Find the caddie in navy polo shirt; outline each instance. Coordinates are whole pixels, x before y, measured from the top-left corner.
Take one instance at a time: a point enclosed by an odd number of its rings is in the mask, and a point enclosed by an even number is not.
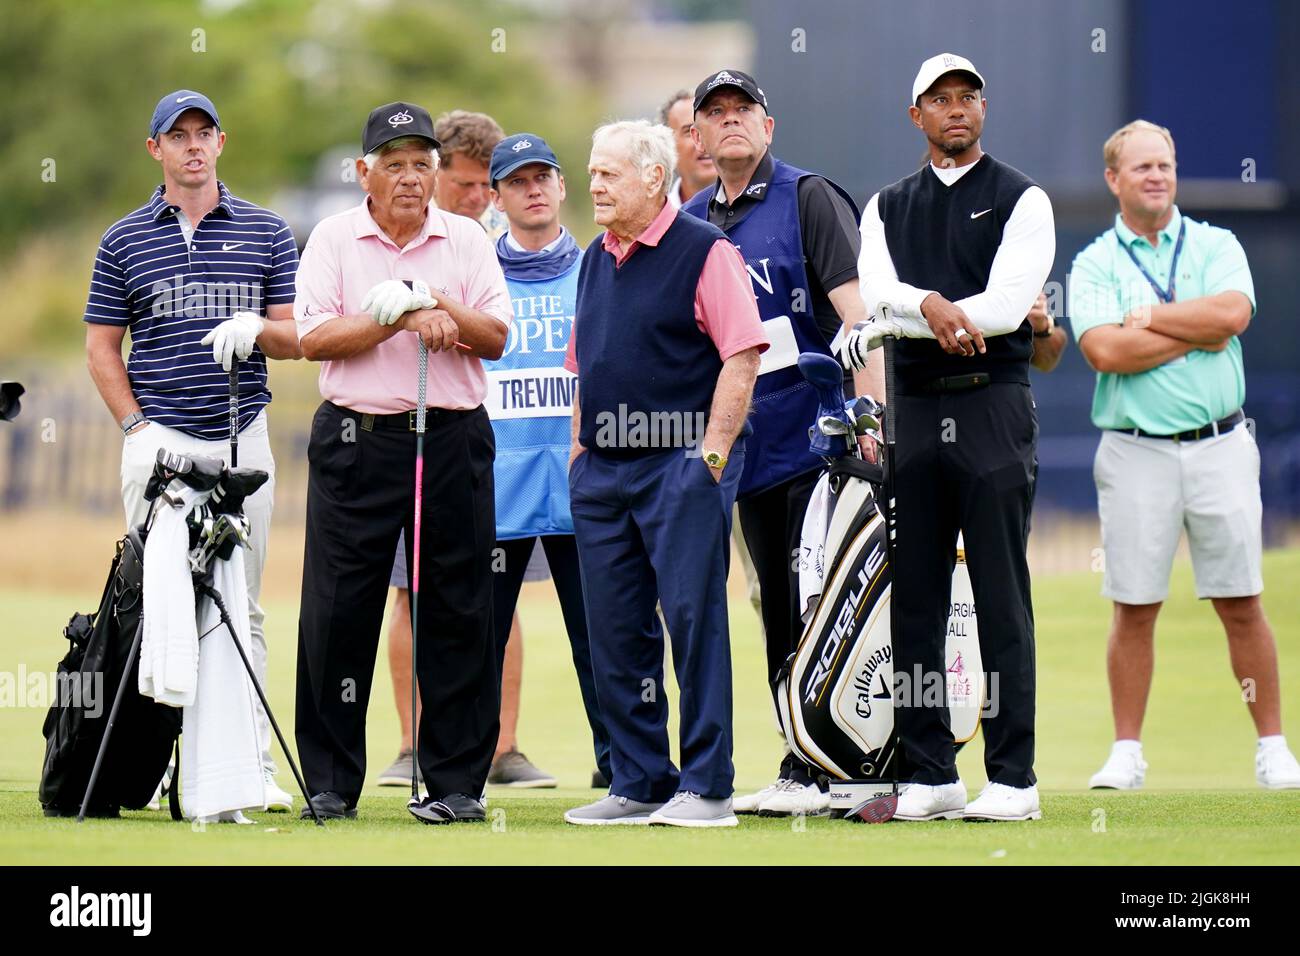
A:
[[[229,368],[239,362],[240,465],[267,471],[271,478],[244,506],[251,526],[251,551],[245,563],[255,667],[265,684],[266,648],[259,594],[274,494],[274,465],[269,446],[265,409],[270,400],[266,358],[301,358],[292,310],[298,257],[293,235],[282,217],[232,195],[216,176],[216,162],[226,142],[214,104],[201,93],[183,89],[162,97],[154,111],[146,145],[164,178],[147,203],[112,225],[104,234],[96,256],[85,314],[89,368],[100,394],[125,435],[121,470],[122,494],[128,528],[139,524],[148,514],[143,492],[159,448],[229,459]],[[276,786],[265,713],[259,721],[268,808],[290,810],[291,796]],[[129,328],[132,337],[128,362],[122,362],[122,341]]]

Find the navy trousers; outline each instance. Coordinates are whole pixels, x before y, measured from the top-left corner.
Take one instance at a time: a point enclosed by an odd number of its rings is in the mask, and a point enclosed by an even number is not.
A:
[[[679,791],[691,791],[707,798],[728,798],[733,792],[732,682],[726,594],[732,508],[744,463],[744,441],[735,443],[721,481],[716,483],[703,460],[676,449],[632,459],[615,459],[592,449],[577,457],[570,470],[570,495],[585,595],[594,677],[611,747],[611,793],[638,801],[663,802]],[[671,761],[667,733],[668,702],[663,682],[664,639],[655,603],[660,602],[669,633],[679,692],[680,773]]]
[[[593,748],[597,767],[607,781],[611,777],[609,737],[600,713],[592,669],[585,606],[576,544],[573,535],[549,535],[498,541],[496,547],[503,553],[504,563],[495,576],[493,596],[497,671],[499,677],[503,671],[506,649],[524,575],[535,546],[539,542],[544,550],[570,642],[573,660],[586,715],[593,735]]]

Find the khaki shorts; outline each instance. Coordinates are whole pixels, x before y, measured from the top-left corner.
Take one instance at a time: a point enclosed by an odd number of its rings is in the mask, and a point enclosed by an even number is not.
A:
[[[1120,603],[1137,605],[1161,602],[1167,597],[1171,565],[1184,529],[1187,533],[1198,598],[1248,597],[1262,592],[1262,509],[1259,484],[1260,459],[1255,440],[1244,424],[1227,434],[1193,442],[1137,437],[1122,432],[1104,431],[1093,464],[1098,494],[1104,556],[1103,596]]]

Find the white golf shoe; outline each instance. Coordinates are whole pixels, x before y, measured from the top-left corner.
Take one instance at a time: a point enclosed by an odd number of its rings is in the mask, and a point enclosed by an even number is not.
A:
[[[1256,778],[1259,785],[1267,789],[1300,789],[1300,764],[1286,745],[1267,748],[1258,748],[1255,756]]]
[[[268,769],[264,769],[264,776],[267,811],[278,812],[291,812],[293,805],[293,796],[278,786],[272,772]]]
[[[919,822],[940,819],[957,819],[962,817],[967,805],[967,790],[960,780],[954,783],[941,785],[929,785],[913,783],[901,785],[894,819],[910,822]]]
[[[1089,787],[1093,789],[1137,790],[1142,788],[1148,764],[1143,759],[1140,746],[1136,748],[1121,748],[1116,746],[1111,752],[1102,768],[1090,778]]]
[[[733,797],[733,812],[737,814],[755,814],[759,812],[760,806],[764,800],[781,790],[790,782],[787,778],[778,778],[775,782],[754,793]]]
[[[828,814],[830,809],[830,796],[828,792],[824,792],[814,783],[805,784],[789,778],[781,786],[761,800],[758,807],[758,815],[766,817],[788,816],[799,814],[810,816]]]
[[[1017,788],[991,782],[983,790],[980,795],[965,808],[963,819],[970,821],[1017,821],[1042,819],[1037,787]]]

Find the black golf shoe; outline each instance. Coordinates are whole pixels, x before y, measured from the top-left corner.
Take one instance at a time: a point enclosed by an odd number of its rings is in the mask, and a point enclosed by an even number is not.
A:
[[[339,819],[354,819],[357,814],[356,808],[348,806],[341,796],[336,793],[327,791],[314,795],[311,799],[311,805],[322,820]],[[304,807],[300,814],[300,819],[312,819],[311,807]]]
[[[486,817],[485,808],[480,801],[464,793],[456,793],[437,799],[427,796],[418,803],[408,805],[409,812],[418,819],[427,824],[433,825],[457,822],[483,822]]]

